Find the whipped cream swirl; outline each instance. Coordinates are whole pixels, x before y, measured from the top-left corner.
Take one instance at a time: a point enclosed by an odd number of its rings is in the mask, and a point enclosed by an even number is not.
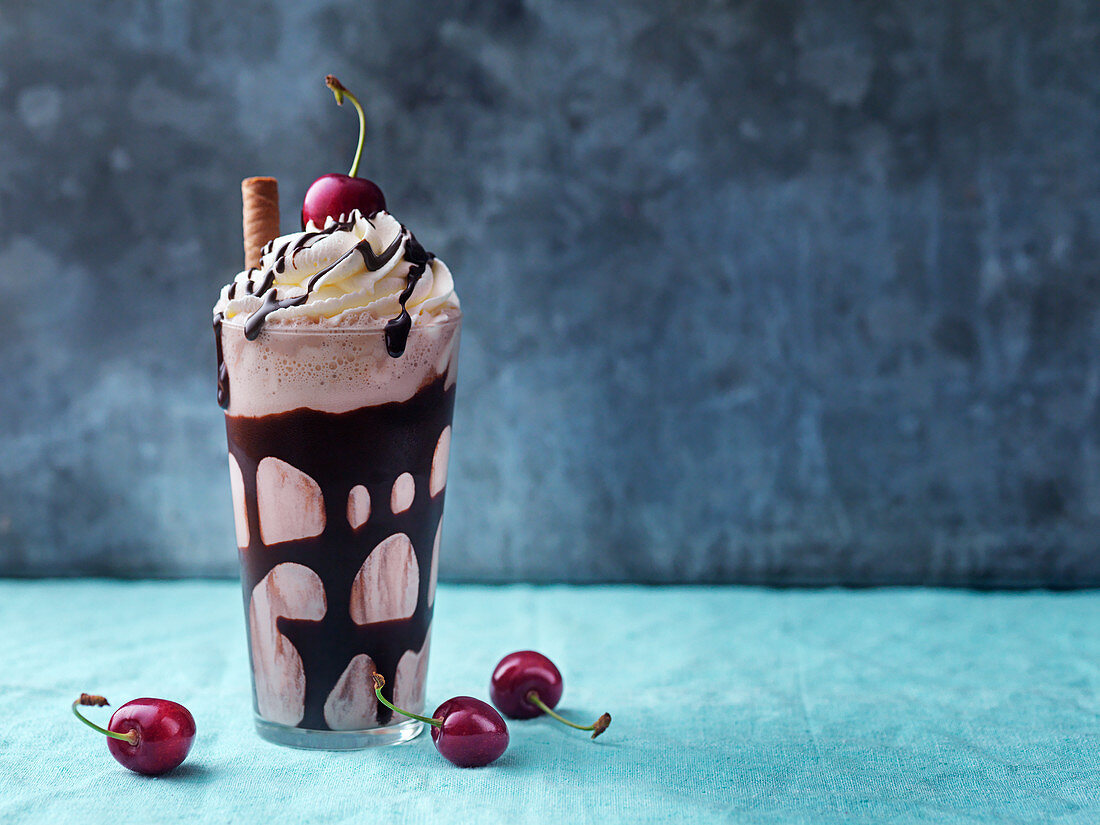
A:
[[[408,230],[384,210],[366,218],[356,209],[345,221],[328,218],[321,229],[310,222],[304,231],[278,237],[264,247],[259,268],[240,272],[221,292],[213,313],[229,322],[244,322],[250,338],[255,336],[263,324],[381,325],[408,314],[406,324],[433,317],[445,318],[458,312],[460,306],[448,267],[425,250]]]

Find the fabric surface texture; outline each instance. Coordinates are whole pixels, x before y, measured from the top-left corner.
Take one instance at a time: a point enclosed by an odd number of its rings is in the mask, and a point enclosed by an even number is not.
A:
[[[294,751],[265,743],[253,733],[240,589],[228,582],[130,583],[91,581],[0,582],[0,660],[5,663],[0,694],[0,821],[7,823],[465,823],[620,822],[655,823],[1097,823],[1100,815],[1100,593],[983,593],[926,590],[780,591],[746,588],[442,586],[439,592],[427,691],[428,708],[461,693],[487,698],[489,673],[500,656],[515,649],[535,648],[555,659],[566,679],[561,711],[581,721],[611,711],[612,728],[597,741],[544,719],[510,723],[511,745],[500,761],[486,768],[460,771],[441,759],[426,734],[403,746],[347,753]],[[130,773],[112,759],[103,740],[71,717],[68,704],[82,691],[106,694],[114,706],[141,695],[176,699],[195,713],[199,735],[188,761],[174,773],[154,780]]]

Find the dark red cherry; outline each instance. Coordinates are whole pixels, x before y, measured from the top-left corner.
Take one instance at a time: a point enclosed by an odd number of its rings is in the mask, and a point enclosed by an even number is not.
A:
[[[83,694],[73,705],[74,712],[85,724],[108,736],[108,748],[117,761],[130,770],[152,776],[163,774],[175,768],[183,762],[192,747],[196,731],[195,719],[186,708],[174,701],[152,698],[139,698],[126,703],[114,712],[106,730],[85,719],[76,708],[81,705],[102,706],[108,704],[103,697]]]
[[[357,208],[364,216],[368,217],[386,208],[385,198],[380,188],[368,179],[333,173],[324,175],[313,182],[307,191],[303,203],[301,219],[303,229],[311,219],[318,228],[323,228],[327,216],[338,220],[341,215],[348,216]]]
[[[506,723],[493,707],[478,699],[466,696],[453,697],[438,707],[432,717],[421,716],[397,707],[381,694],[386,680],[376,672],[373,676],[376,696],[379,702],[398,713],[431,725],[431,737],[441,755],[459,767],[480,767],[493,762],[503,754],[510,742]]]
[[[356,152],[348,174],[326,174],[314,181],[304,196],[301,218],[302,229],[311,219],[319,229],[323,227],[328,216],[338,220],[341,215],[349,217],[352,211],[358,209],[366,218],[387,208],[381,188],[371,181],[357,176],[365,139],[365,115],[357,98],[332,75],[327,75],[325,79],[326,86],[333,92],[338,105],[342,105],[345,97],[351,101],[357,112],[359,123],[359,134]]]
[[[509,736],[506,724],[498,712],[488,704],[478,699],[466,696],[459,696],[446,701],[437,708],[433,715],[441,724],[431,726],[431,735],[441,755],[459,767],[477,767],[489,764],[504,754],[509,742]]]
[[[490,697],[494,705],[509,718],[526,719],[541,715],[545,712],[527,698],[533,689],[545,705],[553,709],[560,700],[563,692],[563,681],[560,671],[549,658],[538,652],[527,650],[508,654],[497,665],[492,675],[490,687]]]
[[[490,687],[490,696],[495,706],[510,718],[525,719],[545,714],[575,729],[591,731],[593,740],[610,726],[611,716],[605,712],[594,724],[582,726],[563,718],[553,710],[560,700],[563,692],[563,681],[560,671],[549,658],[535,651],[527,650],[510,653],[500,660],[493,672]]]

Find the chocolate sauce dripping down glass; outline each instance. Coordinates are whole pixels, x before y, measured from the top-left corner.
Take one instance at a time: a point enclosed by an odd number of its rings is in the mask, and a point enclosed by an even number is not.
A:
[[[228,371],[224,359],[222,339],[222,326],[225,314],[218,312],[214,318],[213,326],[216,342],[217,374],[217,400],[220,407],[226,409],[229,404],[229,382]]]
[[[407,283],[399,298],[401,313],[395,318],[387,322],[384,332],[388,354],[395,359],[404,354],[411,327],[411,318],[406,309],[406,305],[426,269],[431,257],[411,233],[408,233],[404,256],[412,265],[407,276]]]

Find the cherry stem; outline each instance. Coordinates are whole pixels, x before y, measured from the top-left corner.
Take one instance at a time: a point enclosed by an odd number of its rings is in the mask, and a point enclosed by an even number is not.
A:
[[[377,700],[392,710],[403,715],[437,727],[442,727],[443,722],[439,719],[427,717],[411,713],[396,706],[389,701],[382,695],[381,690],[385,684],[385,678],[376,672],[373,676]]]
[[[591,738],[595,739],[608,728],[611,722],[611,715],[605,712],[591,725],[583,726],[568,720],[558,714],[543,702],[536,690],[530,690],[526,695],[526,700],[537,707],[545,713],[560,722],[575,729],[587,731],[593,731]]]
[[[364,111],[356,97],[332,74],[325,76],[325,84],[334,94],[337,104],[342,106],[345,97],[350,100],[357,111],[359,123],[359,134],[357,148],[349,174],[350,177],[356,177],[360,163],[365,140],[365,116]]]
[[[132,730],[124,734],[108,730],[95,724],[83,716],[77,709],[81,706],[93,706],[98,707],[110,705],[104,697],[82,693],[80,697],[72,703],[72,711],[78,719],[96,731],[106,736],[126,742],[131,745],[138,745],[139,736],[136,731]]]

